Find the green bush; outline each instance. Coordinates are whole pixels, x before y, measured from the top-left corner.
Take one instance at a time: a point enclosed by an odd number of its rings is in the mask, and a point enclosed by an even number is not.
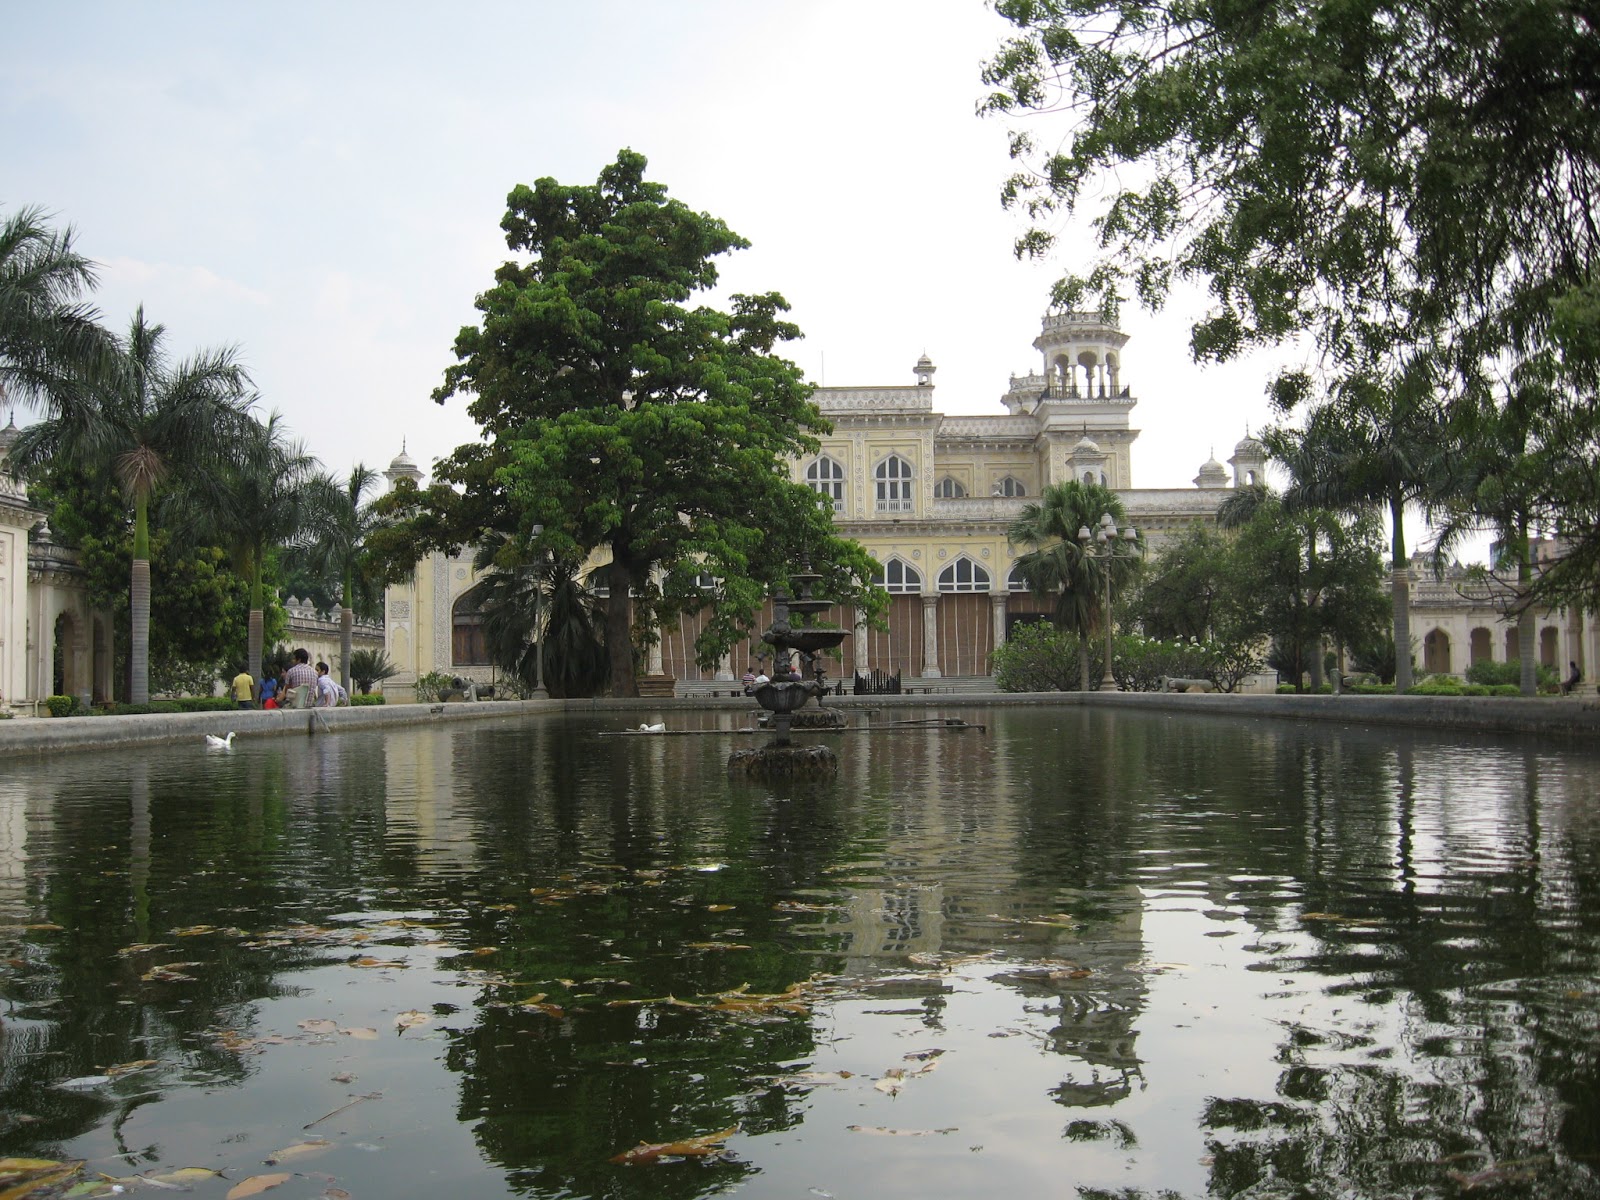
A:
[[[1354,694],[1363,695],[1394,695],[1394,683],[1361,682],[1357,683],[1344,685],[1344,691]]]
[[[442,690],[453,686],[452,676],[436,671],[419,676],[413,685],[418,703],[430,703],[439,701]]]
[[[45,701],[45,705],[52,717],[65,717],[71,715],[77,706],[77,698],[73,696],[61,695],[49,695]]]
[[[351,696],[349,703],[351,707],[382,705],[386,703],[385,697],[380,693],[371,693],[363,694],[359,693]]]
[[[992,661],[996,688],[1005,692],[1072,691],[1077,689],[1079,681],[1078,638],[1044,621],[1015,625],[1005,642],[992,653]]]

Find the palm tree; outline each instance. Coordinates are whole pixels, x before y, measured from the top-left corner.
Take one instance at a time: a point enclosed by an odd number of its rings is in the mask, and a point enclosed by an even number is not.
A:
[[[254,677],[260,678],[263,652],[265,593],[262,571],[269,551],[301,540],[306,528],[311,496],[310,480],[318,462],[298,442],[290,442],[281,415],[274,411],[265,423],[250,418],[242,423],[228,459],[218,470],[199,478],[181,494],[186,531],[228,547],[235,569],[250,586],[247,652],[247,666]]]
[[[580,563],[552,555],[541,556],[525,548],[513,551],[510,540],[502,535],[489,535],[479,547],[474,566],[486,572],[479,602],[486,648],[499,668],[517,676],[527,688],[541,683],[553,697],[593,696],[608,683],[610,666],[603,636],[603,617],[598,613],[592,591],[582,583]]]
[[[1318,508],[1343,513],[1387,509],[1390,526],[1392,620],[1396,653],[1396,694],[1409,690],[1413,682],[1409,620],[1409,562],[1404,529],[1405,505],[1419,502],[1432,509],[1443,464],[1441,413],[1436,397],[1435,364],[1430,355],[1418,352],[1393,374],[1380,377],[1359,373],[1341,380],[1330,398],[1311,410],[1301,431],[1271,430],[1264,437],[1273,456],[1289,464],[1293,479],[1283,495],[1285,506],[1292,509]]]
[[[1119,526],[1126,521],[1124,506],[1115,493],[1103,485],[1070,480],[1044,488],[1038,501],[1026,504],[1008,531],[1008,541],[1032,547],[1016,560],[1016,569],[1036,596],[1054,602],[1053,620],[1057,627],[1077,635],[1079,646],[1080,690],[1089,691],[1089,638],[1112,616],[1103,611],[1104,571],[1110,568],[1114,585],[1129,580],[1139,567],[1136,560],[1119,558],[1106,563],[1089,554],[1077,535],[1082,528],[1097,529],[1106,514]]]
[[[94,264],[73,249],[71,228],[57,234],[46,225],[42,209],[31,207],[14,212],[0,224],[0,397],[9,394],[28,402],[49,402],[51,396],[80,381],[85,371],[104,363],[115,342],[98,323],[98,313],[79,298],[95,286]]]
[[[233,348],[202,351],[173,366],[164,349],[165,327],[147,322],[141,305],[132,318],[127,336],[109,366],[79,379],[75,386],[54,389],[43,395],[46,418],[25,430],[9,454],[19,472],[65,460],[113,476],[133,508],[134,526],[130,597],[129,700],[136,704],[148,702],[150,594],[150,504],[167,479],[178,472],[191,483],[216,475],[229,447],[251,423],[249,379]]]
[[[378,472],[359,463],[354,465],[343,484],[329,474],[318,474],[310,483],[310,540],[302,552],[308,567],[322,577],[337,575],[340,581],[341,640],[340,665],[343,686],[349,691],[352,685],[352,638],[358,588],[367,581],[358,569],[370,535],[388,521],[378,513],[373,502],[364,502],[363,496],[380,478]]]

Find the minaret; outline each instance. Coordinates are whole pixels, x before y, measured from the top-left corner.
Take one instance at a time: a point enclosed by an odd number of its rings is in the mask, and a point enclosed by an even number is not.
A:
[[[1121,352],[1129,337],[1094,312],[1049,313],[1044,319],[1042,332],[1033,344],[1042,354],[1051,398],[1088,400],[1120,397],[1125,389],[1120,380]]]
[[[1233,486],[1238,488],[1267,482],[1266,466],[1268,454],[1264,444],[1249,434],[1247,429],[1246,436],[1236,445],[1234,455],[1228,460],[1234,471]]]
[[[914,368],[914,372],[918,387],[934,388],[933,376],[937,369],[925,352],[918,360]]]
[[[410,478],[419,488],[424,478],[424,474],[413,459],[406,452],[404,439],[401,452],[393,459],[388,468],[383,474],[389,483],[389,490],[393,491],[400,478]]]

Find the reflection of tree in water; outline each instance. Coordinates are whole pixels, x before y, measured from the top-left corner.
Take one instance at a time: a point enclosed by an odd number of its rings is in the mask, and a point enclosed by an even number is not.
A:
[[[51,784],[34,783],[28,805],[39,814],[27,843],[27,924],[48,925],[0,948],[11,965],[4,997],[11,1003],[0,1042],[0,1129],[11,1153],[58,1156],[57,1146],[106,1123],[116,1133],[136,1107],[159,1099],[152,1075],[137,1073],[94,1087],[63,1089],[63,1081],[100,1076],[111,1066],[153,1059],[188,1076],[238,1084],[251,1074],[251,1062],[214,1045],[214,1030],[249,1027],[252,1002],[294,990],[282,976],[322,961],[328,952],[296,947],[248,949],[236,933],[177,938],[173,931],[231,921],[258,929],[292,911],[311,921],[304,871],[324,868],[363,840],[347,814],[381,807],[382,771],[363,761],[340,789],[347,818],[319,835],[317,819],[291,821],[297,798],[282,757],[217,756],[200,761],[188,750],[134,755],[125,762],[90,760],[82,773],[51,772]],[[141,978],[151,967],[178,961],[196,963],[181,970],[189,980],[169,983]],[[157,1158],[159,1147],[126,1147],[130,1165]],[[305,854],[292,844],[329,834],[319,854]],[[332,743],[306,755],[335,752]]]
[[[1336,1178],[1358,1195],[1429,1195],[1494,1186],[1499,1194],[1560,1198],[1596,1193],[1596,1143],[1600,1136],[1600,1069],[1591,969],[1600,945],[1593,829],[1559,838],[1542,832],[1536,753],[1526,749],[1521,776],[1495,779],[1494,828],[1485,829],[1481,810],[1450,811],[1450,795],[1419,794],[1444,750],[1404,735],[1395,739],[1387,788],[1393,820],[1387,837],[1333,838],[1328,823],[1312,824],[1312,858],[1324,867],[1308,900],[1317,941],[1311,954],[1276,965],[1341,980],[1327,994],[1372,1007],[1374,1029],[1386,1010],[1398,1011],[1400,1046],[1385,1046],[1357,1029],[1290,1026],[1279,1050],[1278,1100],[1215,1098],[1206,1109],[1213,1195],[1232,1196],[1251,1189],[1309,1188]],[[1317,779],[1309,790],[1348,795],[1349,780]]]
[[[684,1163],[668,1171],[611,1164],[609,1158],[641,1141],[663,1142],[740,1126],[745,1133],[773,1132],[801,1121],[797,1098],[769,1082],[816,1053],[810,1014],[781,1008],[741,1015],[636,999],[669,997],[693,1003],[748,984],[748,994],[778,994],[825,966],[815,954],[814,934],[776,906],[779,900],[825,891],[827,875],[853,840],[838,789],[801,784],[767,791],[728,790],[713,740],[625,739],[604,743],[550,723],[512,737],[470,735],[471,752],[455,756],[460,811],[472,822],[476,879],[501,882],[517,911],[464,915],[469,944],[496,944],[495,972],[528,987],[484,989],[471,1024],[452,1032],[445,1063],[460,1076],[460,1108],[487,1158],[505,1169],[510,1186],[540,1194],[697,1196],[732,1188],[758,1169],[748,1162]],[[529,885],[555,887],[559,902],[528,902]],[[513,1003],[531,992],[547,994],[545,1012]],[[503,786],[512,769],[528,780],[523,790]],[[749,947],[736,951],[697,948],[721,943]]]

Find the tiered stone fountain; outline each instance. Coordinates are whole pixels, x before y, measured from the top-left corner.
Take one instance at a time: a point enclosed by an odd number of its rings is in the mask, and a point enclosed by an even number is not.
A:
[[[823,708],[820,700],[826,692],[826,661],[820,652],[838,647],[849,634],[843,630],[791,625],[790,614],[807,619],[832,607],[832,601],[813,598],[812,590],[822,576],[807,567],[791,576],[800,596],[790,599],[781,587],[773,591],[774,621],[761,640],[773,648],[774,658],[770,680],[755,688],[755,700],[771,714],[772,741],[763,748],[736,751],[728,760],[728,772],[761,777],[803,774],[827,774],[837,770],[837,758],[829,747],[814,744],[794,745],[790,737],[791,728],[837,728],[843,725],[841,713]],[[804,706],[815,697],[817,708],[808,710]],[[797,652],[801,660],[797,669],[793,660]]]

